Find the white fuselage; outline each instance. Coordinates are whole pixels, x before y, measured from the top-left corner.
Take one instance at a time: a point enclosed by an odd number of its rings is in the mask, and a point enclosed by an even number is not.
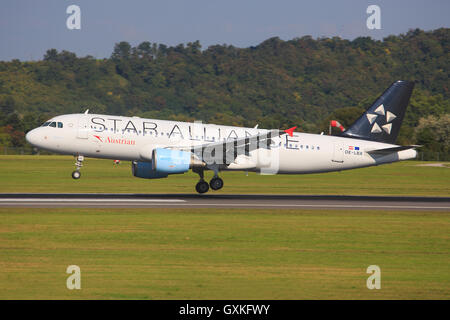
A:
[[[250,136],[268,131],[262,129],[173,121],[91,114],[71,114],[58,116],[48,121],[60,122],[62,127],[54,126],[39,127],[27,133],[27,141],[40,148],[62,154],[82,155],[88,157],[138,161],[152,161],[152,150],[158,147],[185,147],[230,140],[240,137]],[[261,148],[250,152],[249,156],[241,155],[224,170],[240,170],[270,173],[296,174],[335,171],[369,166],[415,158],[416,150],[405,150],[385,155],[371,155],[365,151],[369,150],[395,147],[395,145],[356,139],[294,132],[292,137],[287,134],[274,138],[270,150]]]

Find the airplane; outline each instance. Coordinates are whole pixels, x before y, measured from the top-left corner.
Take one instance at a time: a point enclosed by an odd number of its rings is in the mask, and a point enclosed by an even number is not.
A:
[[[26,140],[33,146],[55,153],[73,155],[76,159],[76,168],[71,177],[78,180],[81,176],[81,169],[85,157],[131,161],[132,174],[136,177],[148,179],[159,179],[191,170],[199,175],[200,179],[196,185],[196,192],[201,193],[221,189],[225,183],[219,176],[220,171],[237,171],[258,172],[262,174],[300,174],[338,171],[372,166],[416,158],[416,145],[402,146],[395,144],[406,109],[414,86],[414,82],[398,80],[390,85],[375,101],[351,126],[338,136],[294,132],[296,127],[283,130],[226,126],[222,125],[184,122],[96,114],[82,113],[56,116],[26,134]],[[204,170],[214,171],[214,177],[208,183],[204,178]]]

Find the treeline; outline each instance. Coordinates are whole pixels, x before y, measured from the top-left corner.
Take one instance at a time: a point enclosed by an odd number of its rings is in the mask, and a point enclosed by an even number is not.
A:
[[[308,36],[287,41],[271,38],[254,47],[239,48],[229,45],[214,45],[203,50],[199,41],[174,46],[145,42],[133,47],[127,41],[116,44],[110,58],[98,60],[91,56],[79,57],[68,51],[48,50],[41,61],[33,62],[10,61],[0,63],[0,144],[14,146],[24,144],[24,133],[53,115],[83,112],[88,108],[94,113],[102,113],[182,120],[198,120],[221,124],[280,128],[296,125],[304,132],[328,132],[328,120],[335,119],[347,126],[394,81],[400,79],[417,81],[398,143],[411,144],[424,144],[427,150],[448,152],[448,137],[438,136],[443,130],[429,130],[426,124],[449,127],[450,102],[449,81],[449,47],[450,29],[443,28],[428,32],[417,29],[398,36],[391,36],[379,41],[364,36],[351,41],[336,37],[314,39]]]

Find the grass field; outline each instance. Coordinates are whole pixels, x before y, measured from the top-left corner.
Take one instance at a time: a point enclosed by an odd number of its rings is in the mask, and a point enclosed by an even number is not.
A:
[[[450,166],[442,167],[430,167],[416,166],[424,163],[416,161],[408,161],[380,166],[332,173],[300,175],[261,175],[253,173],[246,174],[242,172],[225,172],[221,174],[225,182],[225,186],[219,193],[234,193],[329,194],[364,195],[401,195],[450,196]],[[57,192],[80,193],[88,192],[107,193],[195,193],[195,184],[198,180],[198,175],[191,173],[170,176],[164,179],[156,179],[150,180],[132,177],[129,161],[115,166],[111,160],[86,159],[82,172],[82,178],[78,180],[73,180],[70,175],[74,168],[74,157],[58,156],[0,156],[0,192],[35,192],[48,193]],[[212,172],[207,172],[207,178],[212,177]]]
[[[0,208],[0,299],[450,299],[450,212],[338,210],[192,209],[74,209]],[[450,196],[449,167],[421,167],[419,162],[405,162],[385,166],[319,175],[287,176],[263,176],[240,173],[224,173],[225,183],[224,193],[275,193]],[[160,180],[143,180],[132,177],[129,164],[113,165],[111,161],[87,159],[81,181],[72,180],[73,161],[71,157],[49,156],[0,156],[0,192],[102,192],[161,193],[192,192],[198,177],[189,173]],[[66,285],[66,267],[77,264],[81,269],[81,290],[67,290]],[[368,265],[378,265],[381,269],[381,290],[369,290],[366,286]]]
[[[248,299],[448,299],[450,295],[449,265],[450,261],[450,212],[417,212],[335,211],[281,210],[276,212],[263,210],[216,210],[212,212],[206,209],[120,209],[0,209],[0,299]],[[67,290],[66,285],[66,267],[74,264],[81,268],[81,290]],[[381,290],[366,289],[366,267],[374,264],[381,268]]]

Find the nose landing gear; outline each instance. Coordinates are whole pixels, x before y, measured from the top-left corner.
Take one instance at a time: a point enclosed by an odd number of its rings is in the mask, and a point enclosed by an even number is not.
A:
[[[81,172],[77,170],[76,170],[72,172],[72,178],[75,179],[79,179],[81,176]]]
[[[76,170],[72,172],[72,178],[75,179],[79,179],[81,176],[80,168],[84,165],[82,163],[84,160],[84,156],[80,155],[79,154],[76,158],[76,164],[75,162]]]

